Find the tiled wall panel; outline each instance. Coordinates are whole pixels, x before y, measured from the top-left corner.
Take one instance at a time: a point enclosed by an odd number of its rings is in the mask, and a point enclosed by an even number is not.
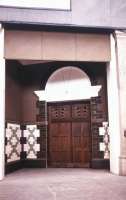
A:
[[[25,144],[23,144],[23,151],[25,152],[27,160],[28,159],[37,159],[38,157],[38,155],[40,151],[40,143],[39,145],[38,140],[40,137],[40,131],[41,130],[37,129],[37,125],[26,125],[26,129],[24,130],[23,131],[23,136],[25,139],[24,138]]]
[[[20,160],[20,155],[22,150],[22,146],[20,141],[21,137],[21,131],[20,126],[19,124],[7,123],[6,132],[6,145],[5,150],[6,158],[6,162],[9,163],[13,161],[17,161]]]
[[[38,126],[37,126],[40,131],[40,137],[41,141],[40,154],[39,156],[41,157],[43,161],[42,160],[43,164],[43,167],[47,167],[47,103],[44,101],[38,101],[36,107],[37,105],[38,113],[38,114],[36,118],[37,118],[36,121],[37,119]]]
[[[104,77],[106,72],[103,69],[103,72],[100,71],[98,76],[94,77],[92,77],[92,85],[100,85],[102,86],[98,97],[92,97],[91,100],[91,122],[92,140],[92,159],[104,159],[104,144],[103,139],[104,135],[102,123],[106,121],[107,121],[107,115],[106,90],[106,81]],[[102,152],[101,150],[102,148]]]
[[[104,159],[109,159],[110,155],[110,144],[109,135],[109,131],[108,122],[103,122],[103,124],[102,122],[103,126],[99,128],[99,135],[103,134],[102,135],[102,141],[100,141],[99,146],[99,150],[102,152],[104,152]]]

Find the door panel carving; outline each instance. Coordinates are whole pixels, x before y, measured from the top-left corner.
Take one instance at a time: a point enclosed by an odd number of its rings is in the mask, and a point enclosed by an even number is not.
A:
[[[48,158],[49,156],[48,163],[49,165],[55,167],[88,167],[91,157],[91,147],[90,126],[90,104],[91,103],[87,102],[79,103],[60,103],[49,105],[48,108],[49,127],[48,144],[49,147],[48,152]]]
[[[66,119],[64,120],[70,119],[70,106],[68,105],[55,105],[51,107],[51,114],[50,112],[51,116],[51,119],[54,120],[61,120]]]
[[[89,121],[90,115],[89,104],[75,104],[73,105],[72,106],[72,118],[75,119],[82,119],[88,121]]]

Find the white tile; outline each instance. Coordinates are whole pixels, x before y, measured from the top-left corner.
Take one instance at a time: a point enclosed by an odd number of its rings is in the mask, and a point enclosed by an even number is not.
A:
[[[30,137],[28,141],[32,146],[34,143],[36,143],[36,140],[32,137]]]
[[[27,125],[26,128],[27,129],[33,130],[35,127],[37,130],[37,125]]]
[[[37,128],[34,132],[34,136],[36,137],[40,137],[40,130],[38,129]]]
[[[28,152],[27,151],[29,150],[29,145],[28,144],[24,144],[24,151]]]
[[[24,130],[23,132],[23,136],[26,137],[30,136],[29,135],[29,131],[28,130]]]
[[[10,129],[6,129],[6,137],[9,138],[11,137],[12,133],[12,131]]]
[[[7,123],[7,128],[11,128],[14,129],[19,128],[20,130],[20,125],[19,124]]]
[[[105,132],[104,127],[99,127],[99,135],[103,136]]]
[[[37,158],[36,154],[35,156],[33,152],[30,152],[28,156],[27,157],[27,158],[33,159]]]
[[[36,152],[40,151],[40,144],[35,144],[34,149]]]
[[[105,151],[105,144],[104,143],[100,143],[99,146],[100,151]]]

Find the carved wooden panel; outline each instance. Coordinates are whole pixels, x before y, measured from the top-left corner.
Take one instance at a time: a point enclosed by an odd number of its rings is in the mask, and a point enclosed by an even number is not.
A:
[[[86,104],[76,104],[72,105],[72,118],[75,119],[83,119],[89,121],[90,115],[89,103],[84,103]]]
[[[54,120],[61,120],[65,119],[66,120],[70,118],[70,105],[53,105],[55,106],[51,107],[51,114],[50,112],[51,116],[51,119]]]
[[[91,144],[90,123],[90,104],[87,102],[79,103],[61,103],[53,104],[48,106],[49,123],[48,130],[49,130],[48,137],[48,148],[49,146],[48,153],[49,151],[48,158],[48,164],[53,167],[84,167],[84,166],[88,167],[91,157]]]
[[[71,156],[70,142],[70,138],[71,130],[70,123],[52,123],[51,126],[51,134],[49,136],[49,147],[50,145],[49,153],[50,161],[53,166],[55,166],[56,163],[63,163],[70,162]]]
[[[90,126],[89,122],[76,122],[72,123],[72,139],[73,155],[73,161],[74,163],[78,163],[79,161],[80,165],[82,163],[88,163],[90,159],[91,155],[91,144],[90,131],[89,131],[90,129],[89,124]]]

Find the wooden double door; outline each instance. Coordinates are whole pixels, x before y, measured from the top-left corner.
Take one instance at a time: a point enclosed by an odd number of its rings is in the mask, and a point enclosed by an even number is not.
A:
[[[91,157],[91,144],[90,123],[90,103],[85,101],[86,102],[75,102],[59,103],[49,104],[48,107],[48,118],[49,122],[48,129],[48,166],[51,167],[89,167],[89,165]]]

